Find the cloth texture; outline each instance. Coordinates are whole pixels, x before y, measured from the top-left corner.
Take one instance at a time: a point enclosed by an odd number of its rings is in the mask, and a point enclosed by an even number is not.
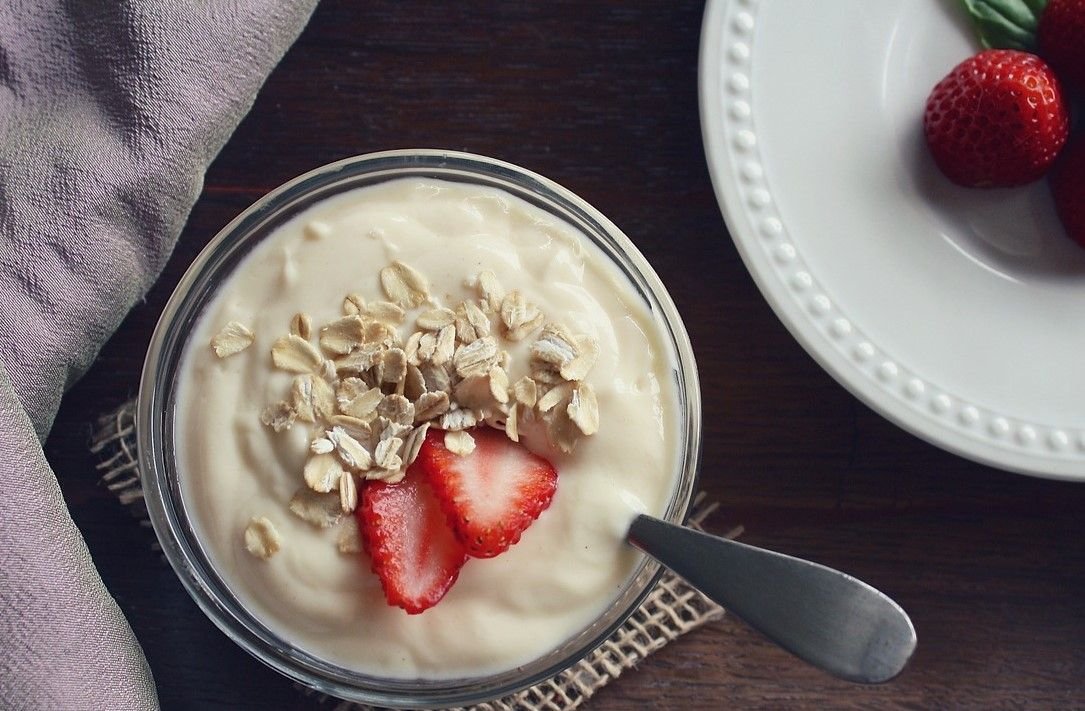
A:
[[[64,391],[87,369],[103,343],[160,272],[202,186],[204,171],[251,105],[264,80],[305,24],[317,0],[13,0],[0,4],[0,453],[0,709],[145,709],[157,707],[152,676],[136,639],[94,568],[89,552],[65,507],[60,489],[41,449]]]

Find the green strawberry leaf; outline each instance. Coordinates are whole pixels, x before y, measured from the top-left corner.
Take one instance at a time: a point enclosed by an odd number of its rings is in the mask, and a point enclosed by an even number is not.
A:
[[[1015,49],[1025,51],[1034,51],[1036,44],[1036,29],[1040,15],[1047,4],[1048,0],[961,0],[962,4],[974,22],[981,44],[985,48]]]

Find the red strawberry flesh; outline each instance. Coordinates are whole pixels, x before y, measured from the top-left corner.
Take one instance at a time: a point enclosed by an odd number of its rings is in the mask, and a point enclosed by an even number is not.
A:
[[[443,431],[432,429],[428,432],[417,459],[448,518],[449,523],[471,556],[485,558],[498,555],[520,540],[521,535],[550,504],[556,490],[557,474],[551,464],[492,428],[477,428],[470,432],[475,442],[475,449],[467,455],[458,455],[445,448]]]
[[[967,187],[1009,187],[1028,183],[1044,176],[1065,143],[1069,132],[1069,112],[1060,86],[1053,72],[1040,58],[1028,53],[1011,50],[986,50],[962,62],[934,87],[928,99],[924,116],[924,134],[937,166],[951,180]]]
[[[454,583],[466,559],[465,550],[447,524],[445,515],[421,472],[415,467],[411,467],[402,481],[393,484],[377,481],[367,483],[362,492],[362,501],[358,510],[358,519],[365,547],[372,560],[372,571],[378,575],[388,603],[402,608],[412,614],[421,613],[441,600]]]

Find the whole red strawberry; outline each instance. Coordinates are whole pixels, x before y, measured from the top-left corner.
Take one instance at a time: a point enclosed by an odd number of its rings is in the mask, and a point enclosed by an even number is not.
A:
[[[1049,181],[1059,217],[1068,235],[1081,245],[1085,247],[1085,137],[1079,137],[1066,150],[1056,163],[1049,177]]]
[[[1044,176],[1066,141],[1069,129],[1069,114],[1060,85],[1051,69],[1037,56],[1016,50],[986,50],[962,62],[935,86],[927,100],[924,122],[926,140],[937,165],[950,180],[966,187],[1010,187],[1028,183]]]
[[[1085,0],[1050,0],[1040,16],[1037,31],[1037,42],[1040,54],[1052,67],[1067,87],[1079,91],[1085,91]]]

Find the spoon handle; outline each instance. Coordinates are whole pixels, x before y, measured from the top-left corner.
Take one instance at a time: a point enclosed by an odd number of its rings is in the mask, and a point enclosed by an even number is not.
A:
[[[908,615],[890,598],[862,581],[826,566],[718,537],[639,514],[631,525],[628,536],[630,542],[678,574],[755,629],[800,658],[836,676],[853,682],[876,683],[887,681],[900,673],[916,647],[916,634]]]

